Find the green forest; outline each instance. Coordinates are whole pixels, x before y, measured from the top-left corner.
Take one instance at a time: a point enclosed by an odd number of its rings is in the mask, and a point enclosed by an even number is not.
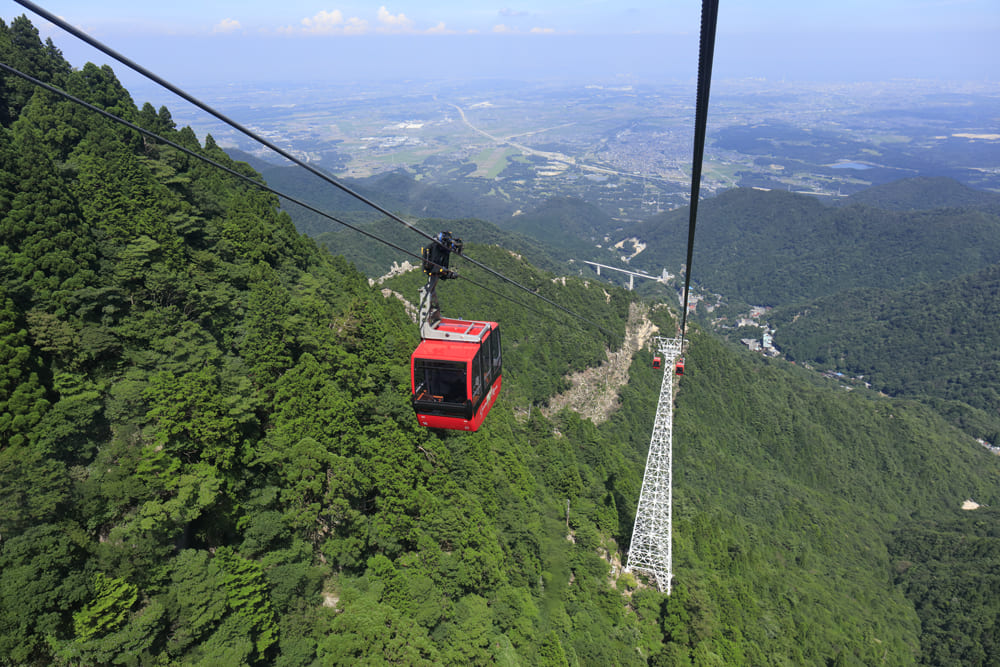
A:
[[[777,339],[788,357],[859,376],[885,393],[923,397],[975,435],[993,443],[1000,443],[1000,395],[997,380],[1000,370],[997,323],[1000,319],[1000,263],[974,273],[906,290],[854,289],[806,304],[778,309],[769,318],[778,331]]]
[[[726,191],[700,205],[694,277],[707,289],[743,303],[764,306],[784,306],[827,296],[852,288],[889,287],[903,289],[952,278],[1000,264],[1000,215],[988,206],[952,207],[902,211],[859,203],[833,207],[813,197],[783,191],[760,191],[742,188]],[[665,267],[676,273],[686,260],[687,209],[677,209],[625,229],[621,237],[637,236],[650,246],[631,263],[656,275]],[[899,185],[894,192],[907,191]],[[886,188],[882,198],[890,199]]]
[[[412,272],[375,287],[352,263],[298,232],[276,196],[11,75],[1,74],[0,107],[0,665],[895,665],[999,662],[997,540],[992,509],[962,512],[962,501],[1000,505],[1000,461],[924,403],[838,389],[789,362],[760,359],[695,329],[677,394],[675,424],[674,592],[669,598],[620,568],[628,546],[661,378],[648,350],[637,353],[611,419],[596,425],[568,409],[547,418],[538,408],[568,386],[567,374],[594,365],[622,343],[633,293],[577,278],[557,279],[558,263],[510,249],[487,223],[464,222],[467,253],[587,318],[591,325],[568,317],[528,296],[498,281],[490,292],[453,280],[439,290],[445,315],[500,321],[504,337],[504,392],[476,434],[431,432],[418,426],[409,401],[409,358],[419,335],[402,302],[383,287],[415,300],[421,276]],[[168,108],[136,103],[109,66],[72,67],[24,16],[0,24],[0,61],[250,177],[257,173],[187,127],[177,128]],[[677,325],[668,308],[652,308],[650,318],[670,336]]]

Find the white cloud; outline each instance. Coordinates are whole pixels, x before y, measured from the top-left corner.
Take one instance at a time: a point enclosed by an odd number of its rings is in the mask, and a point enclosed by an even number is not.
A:
[[[368,33],[369,26],[368,22],[362,18],[352,17],[346,20],[343,30],[343,34],[352,34],[352,35]]]
[[[231,18],[226,18],[221,21],[215,26],[213,28],[213,33],[230,33],[243,29],[239,21]]]
[[[316,34],[331,34],[340,31],[344,22],[343,13],[339,10],[330,11],[322,10],[314,16],[302,19],[301,23],[305,32]]]
[[[345,17],[340,10],[322,10],[315,15],[301,20],[302,28],[298,31],[294,28],[290,27],[283,28],[278,31],[284,34],[293,34],[297,32],[319,35],[348,35],[363,34],[368,32],[369,23],[365,20],[357,17]]]
[[[444,22],[440,22],[435,26],[430,28],[425,31],[429,34],[452,34],[455,32],[447,29]]]
[[[504,24],[498,24],[493,27],[493,33],[511,33],[516,32],[516,29],[510,27]]]
[[[556,31],[552,28],[547,28],[535,27],[530,30],[531,33],[536,34],[554,34]]]
[[[410,32],[413,28],[413,21],[407,17],[402,13],[395,15],[391,14],[384,5],[378,9],[377,18],[382,27],[381,30],[388,32]]]
[[[285,35],[305,34],[326,35],[357,35],[369,33],[373,31],[385,34],[415,34],[419,32],[425,34],[454,34],[454,30],[448,29],[443,21],[431,27],[418,31],[415,27],[415,22],[403,13],[393,14],[383,5],[377,10],[375,20],[371,22],[362,18],[345,16],[341,10],[323,10],[311,17],[302,19],[300,27],[289,26],[278,28],[277,33]]]

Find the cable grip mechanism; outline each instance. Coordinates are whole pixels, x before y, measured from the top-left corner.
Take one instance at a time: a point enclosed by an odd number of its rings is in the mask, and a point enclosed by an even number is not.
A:
[[[438,234],[432,243],[422,249],[423,270],[428,276],[428,281],[420,291],[420,301],[419,314],[421,339],[455,339],[454,333],[446,335],[438,330],[442,318],[436,292],[436,287],[439,280],[454,279],[458,278],[458,273],[449,268],[450,256],[452,252],[461,254],[464,242],[453,237],[450,232],[444,231]]]

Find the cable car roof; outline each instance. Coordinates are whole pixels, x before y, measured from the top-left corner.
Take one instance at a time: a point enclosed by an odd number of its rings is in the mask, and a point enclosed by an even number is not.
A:
[[[444,340],[440,339],[423,339],[411,355],[411,359],[448,360],[453,361],[470,362],[480,348],[482,339],[490,332],[495,330],[498,324],[490,322],[483,322],[461,321],[466,325],[476,325],[475,330],[481,334],[479,341]],[[463,327],[463,331],[468,327]]]
[[[456,342],[429,340],[423,340],[412,353],[412,360],[422,359],[429,360],[469,362],[473,359],[480,348],[480,344],[476,343]]]

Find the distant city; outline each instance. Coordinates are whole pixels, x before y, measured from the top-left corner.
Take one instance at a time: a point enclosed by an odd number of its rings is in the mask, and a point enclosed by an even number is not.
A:
[[[402,169],[420,181],[507,200],[515,210],[527,209],[552,196],[573,196],[589,202],[626,223],[686,204],[689,197],[693,112],[692,86],[516,84],[433,85],[408,82],[367,91],[335,86],[232,86],[203,92],[204,99],[254,130],[339,177],[360,178]],[[945,84],[916,81],[830,85],[745,80],[716,82],[712,94],[703,195],[738,186],[796,191],[834,199],[876,184],[913,176],[949,176],[975,188],[1000,191],[1000,137],[995,126],[999,84]],[[265,160],[274,159],[248,139],[198,112],[171,108],[178,125],[191,125],[200,136],[209,132],[220,145],[250,152]]]

